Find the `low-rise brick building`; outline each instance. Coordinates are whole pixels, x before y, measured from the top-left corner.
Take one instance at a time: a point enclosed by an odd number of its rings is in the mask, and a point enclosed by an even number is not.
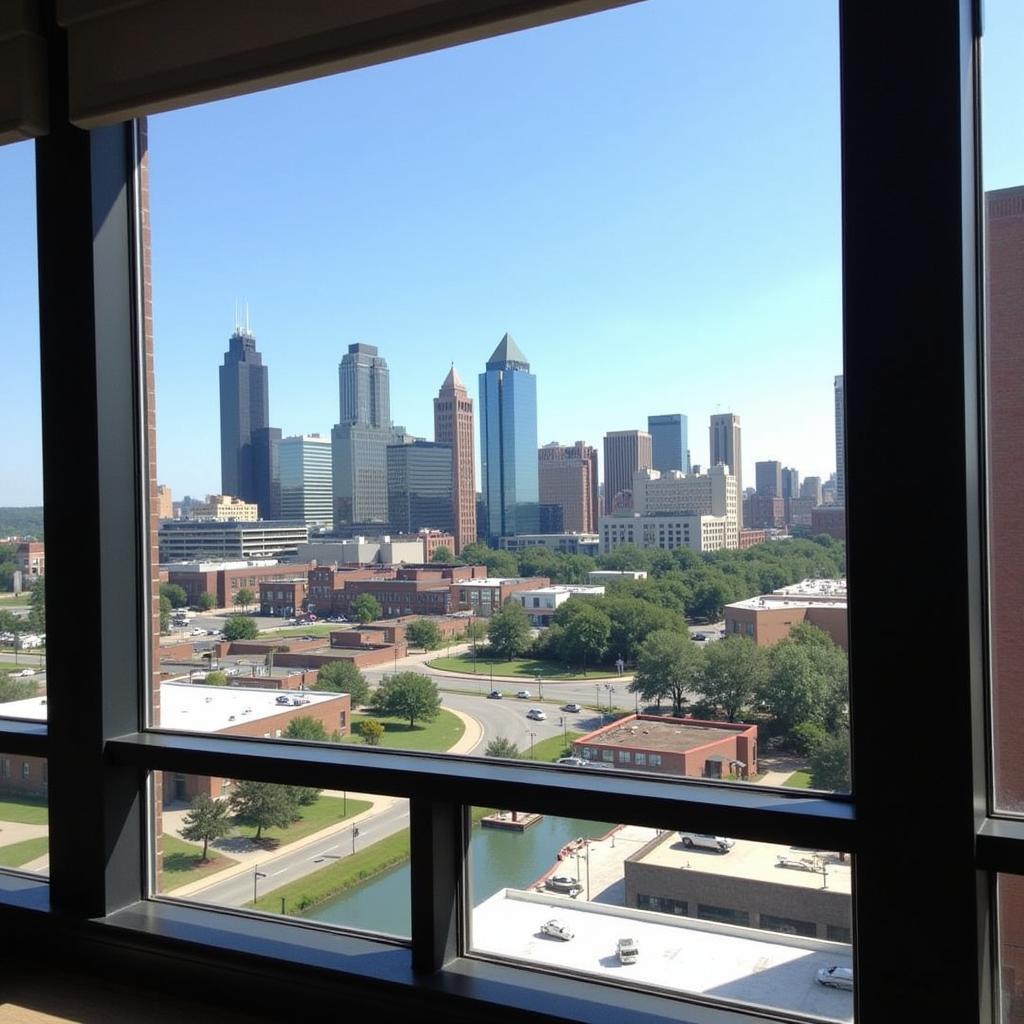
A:
[[[260,614],[266,616],[294,616],[304,609],[307,596],[307,583],[304,577],[296,579],[273,579],[261,581],[259,585],[259,596]]]
[[[757,773],[757,726],[740,723],[717,722],[694,719],[641,715],[629,716],[577,739],[573,742],[574,754],[587,760],[613,767],[678,776],[723,778],[733,775],[746,778]]]
[[[310,567],[307,563],[281,564],[274,560],[254,560],[248,561],[214,562],[189,562],[169,563],[161,567],[167,572],[167,582],[181,586],[186,592],[189,604],[198,605],[202,593],[213,594],[218,608],[233,607],[233,598],[239,589],[246,588],[257,592],[262,582],[266,581],[307,579]]]
[[[454,610],[467,611],[478,617],[487,618],[500,609],[508,599],[519,592],[533,590],[550,585],[550,579],[545,577],[524,578],[510,577],[485,577],[461,581],[452,586]]]
[[[830,634],[834,643],[848,651],[849,642],[846,580],[813,579],[782,588],[773,593],[726,605],[724,611],[726,635],[742,635],[752,638],[760,646],[770,646],[787,638],[793,626],[806,621]]]

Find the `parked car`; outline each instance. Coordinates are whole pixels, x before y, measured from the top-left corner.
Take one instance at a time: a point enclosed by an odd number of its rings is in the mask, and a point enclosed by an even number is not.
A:
[[[684,846],[689,849],[695,847],[713,850],[723,853],[727,853],[734,847],[734,839],[707,834],[680,832],[680,838]]]
[[[544,934],[565,941],[571,940],[574,934],[570,928],[565,923],[555,919],[551,919],[542,923],[540,931]]]
[[[516,694],[517,698],[524,699],[529,699],[531,696],[531,691],[524,689],[520,689]]]
[[[556,763],[560,765],[579,767],[589,767],[593,763],[581,757],[573,756],[566,756],[568,757],[559,758]]]
[[[504,694],[499,690],[491,690],[488,695],[488,699],[502,699]]]
[[[637,961],[639,954],[638,944],[634,938],[620,938],[617,942],[617,953],[620,963],[625,964],[630,964]]]
[[[35,675],[35,670],[30,668],[26,668],[16,672],[12,673],[12,676],[17,677],[29,677]]]
[[[582,706],[577,703],[570,703],[563,706],[561,710],[572,713],[577,713],[582,711]]]
[[[525,716],[528,718],[537,721],[542,721],[546,720],[546,714],[542,709],[534,707],[529,709]]]
[[[580,893],[583,887],[575,877],[571,876],[555,876],[548,878],[545,882],[545,887],[555,892],[564,893],[574,897]]]
[[[694,633],[692,639],[695,641],[707,641],[707,636],[704,632]]]
[[[854,981],[854,975],[852,967],[835,965],[819,969],[816,975],[816,981],[823,986],[849,990],[853,989]]]

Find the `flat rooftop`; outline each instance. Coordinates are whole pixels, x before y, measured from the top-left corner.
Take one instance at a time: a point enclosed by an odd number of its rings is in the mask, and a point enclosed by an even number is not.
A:
[[[684,752],[722,739],[733,738],[745,727],[729,729],[695,723],[681,723],[677,720],[668,722],[644,718],[637,720],[631,716],[622,724],[589,734],[574,741],[576,745],[591,743],[595,745],[619,745],[647,750]]]
[[[851,894],[851,860],[841,861],[836,851],[821,851],[737,839],[732,849],[725,854],[699,848],[686,849],[675,830],[664,834],[662,841],[643,856],[638,856],[630,862],[712,874],[719,876],[761,881],[812,890],[826,889],[847,895]],[[780,856],[785,858],[787,864],[779,865]]]
[[[534,965],[585,973],[617,983],[650,986],[677,993],[690,993],[846,1022],[853,1022],[853,993],[822,987],[815,980],[817,970],[834,965],[854,966],[848,945],[641,911],[582,902],[563,897],[503,889],[474,909],[472,916],[472,948]],[[631,965],[620,965],[616,953],[617,939],[630,936],[638,943],[639,959]],[[571,941],[563,941],[541,934],[540,925],[553,917],[565,923],[575,934]]]
[[[534,578],[530,577],[498,577],[494,578],[483,578],[460,580],[453,581],[456,585],[464,587],[493,587],[505,584],[514,584],[530,582]]]
[[[297,707],[308,708],[337,698],[339,694],[290,691],[253,688],[210,686],[165,681],[161,686],[160,724],[164,728],[203,732],[218,732],[228,727],[273,716]],[[281,695],[302,701],[301,705],[283,705],[276,702]]]
[[[773,595],[841,598],[845,600],[847,595],[847,579],[823,579],[813,578],[803,580],[795,584],[779,588],[773,591]]]
[[[759,610],[780,610],[788,608],[833,608],[844,609],[848,606],[845,596],[830,597],[822,596],[774,594],[756,597],[737,602],[730,603],[726,608],[737,608]]]
[[[521,592],[521,596],[536,595],[552,595],[565,594],[591,596],[603,596],[605,592],[605,587],[597,585],[593,586],[581,585],[552,585]]]

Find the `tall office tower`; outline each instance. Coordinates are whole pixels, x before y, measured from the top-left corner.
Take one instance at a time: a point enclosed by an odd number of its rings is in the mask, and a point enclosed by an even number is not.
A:
[[[648,416],[648,431],[652,437],[653,459],[652,467],[662,472],[676,470],[690,472],[688,441],[687,416],[680,414]]]
[[[551,442],[538,450],[539,485],[541,506],[561,507],[561,525],[556,532],[570,532],[591,533],[596,530],[598,511],[597,451],[580,440],[571,447]],[[550,525],[558,521],[556,517],[547,519]]]
[[[354,423],[385,429],[390,427],[389,372],[386,360],[378,355],[378,347],[361,343],[350,345],[339,366],[339,423]]]
[[[631,507],[631,502],[626,502],[625,494],[631,491],[634,475],[639,469],[652,468],[653,450],[651,435],[645,431],[627,430],[606,433],[604,440],[604,502],[606,514],[610,514],[617,508]],[[621,496],[616,504],[616,495]]]
[[[434,424],[435,442],[450,445],[452,450],[452,495],[454,506],[452,516],[452,531],[455,538],[455,553],[460,553],[464,547],[477,540],[473,402],[453,365],[434,400]]]
[[[779,461],[760,461],[755,463],[755,475],[756,493],[763,497],[782,497],[782,467]]]
[[[834,378],[836,465],[836,505],[845,506],[845,418],[844,377],[840,375]]]
[[[782,497],[786,499],[799,497],[799,473],[797,469],[788,467],[783,467],[781,471]]]
[[[263,427],[252,432],[252,459],[254,480],[255,500],[259,507],[261,519],[274,520],[281,518],[281,497],[279,467],[279,454],[282,432],[279,428]]]
[[[738,493],[741,497],[745,493],[742,480],[741,428],[739,415],[727,414],[713,414],[710,419],[710,450],[709,466],[724,464],[730,467],[731,473],[736,477]],[[742,501],[738,509],[740,530],[744,527]]]
[[[250,502],[258,502],[254,484],[252,437],[253,431],[269,426],[269,397],[268,368],[262,364],[261,354],[257,352],[255,338],[246,326],[237,326],[229,341],[229,346],[219,371],[220,395],[220,425],[222,492]]]
[[[171,489],[168,485],[157,485],[156,490],[158,515],[160,519],[168,519],[173,518],[174,514],[173,509],[174,504]]]
[[[333,522],[332,451],[330,439],[317,434],[286,437],[279,442],[280,515],[283,520],[304,522],[307,526],[329,526]]]
[[[416,533],[422,529],[435,529],[450,534],[453,529],[454,515],[453,488],[455,476],[453,469],[453,449],[451,445],[415,439],[412,443],[388,446],[387,454],[388,520],[393,531],[404,534]]]
[[[800,483],[800,497],[813,499],[816,506],[822,504],[822,479],[818,476],[808,476]]]
[[[510,335],[506,333],[487,362],[485,372],[479,376],[481,420],[481,463],[483,494],[487,510],[487,537],[491,539],[523,533],[537,533],[539,529],[539,491],[537,453],[537,420],[536,377],[530,373],[529,363]]]

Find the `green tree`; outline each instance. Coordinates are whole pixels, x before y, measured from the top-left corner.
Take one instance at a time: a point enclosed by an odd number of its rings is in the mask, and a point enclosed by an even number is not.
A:
[[[413,620],[408,626],[406,632],[406,637],[409,643],[422,648],[427,651],[434,650],[441,646],[443,638],[439,627],[434,621],[424,618]]]
[[[202,862],[207,861],[209,843],[228,834],[232,827],[230,809],[227,803],[212,798],[207,794],[201,793],[192,800],[189,812],[184,816],[182,828],[180,832],[181,837],[187,841],[203,843]]]
[[[497,655],[504,656],[509,661],[529,648],[532,636],[530,623],[526,612],[520,603],[510,598],[503,608],[493,614],[489,623],[488,630],[489,644]]]
[[[355,600],[352,607],[353,612],[360,623],[366,623],[379,619],[382,614],[382,608],[377,599],[371,593],[361,593]]]
[[[32,585],[30,597],[30,608],[28,618],[30,628],[37,633],[46,633],[45,596],[45,577],[41,577]]]
[[[206,673],[205,681],[205,685],[220,686],[226,686],[228,682],[228,677],[224,671],[217,670]]]
[[[441,698],[436,686],[430,677],[417,672],[402,672],[389,677],[378,687],[376,704],[380,714],[387,716],[405,718],[409,719],[409,729],[413,728],[417,719],[424,721],[433,721],[440,712]]]
[[[461,560],[466,564],[486,564],[489,557],[494,553],[494,549],[490,548],[487,544],[478,541],[467,545],[463,549],[460,556]]]
[[[433,563],[443,563],[447,564],[454,562],[454,555],[450,548],[446,546],[439,546],[434,552],[430,560]]]
[[[709,703],[722,708],[728,721],[733,722],[748,708],[754,696],[762,688],[765,670],[764,653],[751,639],[735,635],[709,645],[705,653],[706,666],[699,691]]]
[[[843,731],[834,736],[827,735],[820,739],[811,753],[810,766],[813,787],[824,790],[850,792],[850,749],[848,732]]]
[[[232,600],[235,607],[239,607],[246,609],[254,603],[256,596],[253,590],[247,587],[241,587],[235,594]]]
[[[472,641],[475,650],[478,642],[486,637],[488,632],[487,624],[479,620],[473,620],[468,623],[465,629],[464,635],[465,639]]]
[[[251,617],[243,615],[233,615],[226,621],[223,631],[224,640],[231,641],[249,639],[254,639],[258,637],[259,631],[256,623]]]
[[[380,745],[385,731],[384,726],[378,719],[368,718],[358,724],[357,730],[364,741],[367,745]]]
[[[592,665],[599,662],[607,650],[611,632],[611,622],[607,614],[598,607],[584,603],[565,628],[559,644],[563,660],[568,664],[581,663],[585,674],[588,662]]]
[[[280,784],[242,780],[236,783],[230,797],[230,806],[238,823],[256,828],[255,840],[260,840],[263,829],[272,827],[287,828],[296,817],[298,804],[296,788]]]
[[[350,694],[352,708],[366,705],[369,699],[370,689],[366,679],[353,662],[347,660],[340,659],[319,668],[316,681],[313,686],[313,690],[340,693]]]
[[[207,611],[216,607],[216,599],[213,594],[204,591],[199,595],[198,602],[198,606],[200,610]]]
[[[322,722],[311,716],[297,716],[289,721],[288,725],[283,734],[284,738],[317,741],[327,741],[329,736]]]
[[[169,629],[172,607],[169,599],[165,596],[161,595],[159,598],[159,607],[160,629],[162,633],[166,633]]]
[[[521,753],[517,745],[513,742],[503,737],[499,737],[490,741],[485,748],[485,755],[489,757],[516,759],[520,757]]]
[[[188,602],[188,598],[187,593],[184,588],[177,584],[167,583],[162,583],[159,588],[160,595],[167,597],[171,604],[172,608],[180,608],[186,606]]]
[[[25,679],[15,679],[5,672],[0,671],[0,704],[32,698],[37,695],[37,684]]]
[[[706,653],[684,633],[670,630],[659,630],[652,633],[639,648],[636,672],[628,690],[639,694],[645,701],[671,699],[675,716],[681,715],[689,693],[702,692]]]
[[[5,609],[0,609],[0,633],[7,634],[11,634],[15,637],[22,632],[25,631],[26,623],[24,619]]]

